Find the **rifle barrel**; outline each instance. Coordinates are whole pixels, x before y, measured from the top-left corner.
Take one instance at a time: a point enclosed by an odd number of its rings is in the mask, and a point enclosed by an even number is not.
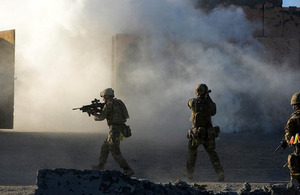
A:
[[[81,108],[79,108],[74,108],[71,110],[77,110]]]
[[[274,153],[276,153],[281,147],[281,145],[280,145],[275,149]]]

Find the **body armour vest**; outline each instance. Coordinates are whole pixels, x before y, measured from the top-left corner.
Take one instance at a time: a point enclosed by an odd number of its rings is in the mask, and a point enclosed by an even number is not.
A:
[[[291,132],[294,136],[296,133],[300,134],[300,110],[299,110],[294,113],[292,115],[289,121],[290,127],[292,129],[289,129],[293,132]]]
[[[195,127],[206,127],[210,125],[211,125],[211,119],[210,106],[210,102],[204,99],[203,99],[198,98],[193,100],[191,110],[192,108],[192,118],[191,116],[192,122],[193,122]]]
[[[109,125],[119,125],[124,124],[129,117],[129,115],[127,109],[125,105],[121,100],[114,98],[111,105],[109,110],[108,111],[107,121]]]

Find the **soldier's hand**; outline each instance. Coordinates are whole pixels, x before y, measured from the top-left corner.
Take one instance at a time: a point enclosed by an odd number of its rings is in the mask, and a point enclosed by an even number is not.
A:
[[[191,139],[191,130],[188,130],[187,137],[189,139]]]
[[[211,102],[213,102],[209,94],[207,94],[207,100]]]
[[[286,149],[288,145],[288,144],[285,140],[281,140],[281,147],[284,149]]]
[[[95,115],[95,111],[91,109],[87,111],[88,115],[90,116],[91,115]]]

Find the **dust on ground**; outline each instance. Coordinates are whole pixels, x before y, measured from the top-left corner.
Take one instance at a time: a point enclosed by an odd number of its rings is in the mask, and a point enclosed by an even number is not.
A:
[[[186,137],[173,137],[170,135],[163,135],[157,138],[151,137],[151,138],[135,135],[121,142],[121,149],[125,158],[135,171],[134,177],[163,183],[174,182],[179,179],[188,183],[199,183],[204,184],[213,188],[223,188],[228,185],[236,186],[245,182],[254,183],[286,183],[289,179],[289,170],[282,167],[286,162],[288,154],[292,152],[292,148],[288,148],[284,152],[281,148],[275,155],[273,152],[278,145],[283,134],[247,134],[238,133],[234,134],[221,134],[219,139],[216,140],[217,148],[216,148],[225,171],[225,179],[226,183],[217,183],[217,178],[208,156],[203,148],[200,145],[193,180],[186,180],[180,173],[185,167],[187,155],[187,143],[188,141]],[[1,194],[9,193],[11,188],[17,188],[22,191],[33,191],[36,182],[37,170],[42,169],[51,169],[58,168],[77,169],[81,170],[90,169],[92,165],[97,164],[101,146],[107,135],[94,133],[53,133],[31,132],[18,132],[0,131],[0,184]],[[107,170],[121,170],[110,155],[106,168]]]

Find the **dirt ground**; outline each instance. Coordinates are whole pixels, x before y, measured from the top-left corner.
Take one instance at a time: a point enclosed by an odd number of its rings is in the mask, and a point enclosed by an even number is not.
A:
[[[152,181],[161,183],[174,182],[178,179],[191,183],[205,183],[212,188],[223,188],[229,185],[236,186],[241,185],[245,182],[254,183],[285,183],[289,181],[289,169],[282,166],[286,163],[287,155],[292,152],[291,148],[284,150],[280,149],[275,155],[273,152],[280,142],[282,135],[264,134],[221,134],[216,142],[217,146],[217,151],[225,171],[225,183],[217,183],[217,178],[207,154],[204,149],[200,146],[193,180],[187,180],[181,175],[181,171],[185,168],[187,153],[187,139],[184,137],[175,137],[170,136],[149,138],[133,136],[121,142],[121,149],[125,158],[135,171],[134,177],[141,179],[147,179]],[[91,166],[97,164],[101,145],[107,135],[94,133],[52,133],[30,132],[20,132],[0,131],[0,194],[7,194],[14,189],[19,189],[20,194],[28,194],[34,191],[36,180],[37,170],[42,169],[66,168],[83,170],[92,168]],[[121,170],[110,155],[106,168],[107,169]],[[22,193],[22,190],[28,192]]]

